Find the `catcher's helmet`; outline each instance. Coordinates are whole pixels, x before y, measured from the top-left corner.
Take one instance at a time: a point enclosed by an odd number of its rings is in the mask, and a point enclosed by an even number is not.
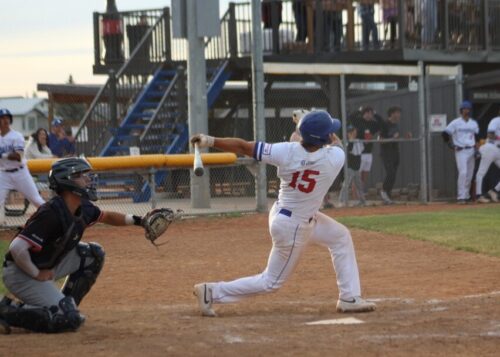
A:
[[[460,104],[459,110],[461,111],[463,109],[467,109],[472,110],[472,103],[470,101],[466,100],[464,101]]]
[[[96,175],[89,175],[90,182],[83,187],[76,182],[75,181],[79,174],[90,173],[92,167],[88,161],[82,158],[74,157],[59,160],[53,163],[49,176],[49,187],[58,193],[65,191],[69,191],[77,195],[92,201],[97,201],[96,182]]]
[[[340,129],[341,125],[340,121],[331,117],[330,114],[325,111],[312,111],[305,115],[300,122],[299,129],[301,135],[304,143],[314,145],[324,145],[330,143],[330,134],[336,132]]]
[[[0,117],[7,116],[8,116],[10,120],[10,124],[12,124],[13,120],[13,117],[11,113],[8,109],[4,108],[0,108]]]

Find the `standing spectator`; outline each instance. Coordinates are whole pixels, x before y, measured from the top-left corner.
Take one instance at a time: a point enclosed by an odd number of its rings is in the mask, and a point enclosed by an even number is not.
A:
[[[75,155],[75,146],[73,140],[67,135],[64,126],[63,118],[55,117],[51,124],[51,132],[49,135],[49,147],[52,153],[57,157],[66,157]]]
[[[381,197],[385,204],[392,204],[392,190],[394,186],[399,165],[399,142],[388,142],[381,144],[381,157],[386,173],[386,174],[383,184],[383,189],[380,193]],[[401,116],[401,107],[395,106],[388,109],[388,119],[382,123],[381,128],[380,135],[382,139],[398,139],[401,137],[399,124]],[[411,138],[411,134],[407,134],[407,138]]]
[[[52,158],[54,157],[48,145],[48,135],[47,131],[43,128],[39,128],[36,132],[32,134],[27,145],[25,155],[26,159]]]
[[[373,108],[369,106],[365,106],[352,119],[352,124],[356,127],[358,135],[358,139],[371,140],[374,138],[379,131],[379,122],[375,118],[375,112]],[[361,178],[363,185],[363,189],[366,194],[368,186],[368,177],[371,170],[373,159],[373,143],[369,142],[364,144],[364,149],[361,158],[360,168],[361,174]]]
[[[305,42],[307,35],[307,23],[306,0],[293,0],[292,7],[294,15],[297,30],[296,39],[297,42]]]
[[[5,217],[5,203],[7,195],[10,190],[16,190],[20,192],[37,208],[45,202],[39,193],[28,170],[24,156],[24,148],[25,142],[22,134],[10,128],[12,121],[12,115],[8,109],[0,109],[0,224],[4,223]]]
[[[340,194],[340,204],[347,203],[347,194],[352,183],[354,184],[359,201],[358,206],[362,206],[366,205],[360,173],[361,155],[365,146],[357,138],[357,131],[356,127],[349,125],[347,129],[348,144],[347,149],[347,159],[348,167],[347,172],[345,175],[344,182]]]
[[[490,200],[483,195],[483,180],[491,164],[494,163],[500,169],[500,110],[499,115],[491,120],[487,129],[487,142],[478,149],[481,155],[481,160],[476,176],[476,189],[477,201],[481,203],[486,203]],[[497,182],[496,186],[492,189],[488,191],[488,194],[494,202],[498,202],[498,193],[500,190],[500,182]]]
[[[362,46],[363,50],[369,50],[369,44],[370,36],[372,37],[373,45],[376,50],[380,47],[378,35],[378,31],[377,26],[374,19],[374,4],[379,0],[360,0],[359,8],[358,12],[360,17],[362,21]]]
[[[273,23],[277,23],[278,28],[282,21],[282,2],[277,0],[263,0],[261,10],[262,8],[262,20],[264,24],[264,29],[273,29]]]
[[[390,45],[389,45],[391,49],[395,47],[395,43],[397,30],[398,16],[398,0],[382,0],[383,17],[384,25],[384,39],[386,39],[388,30],[390,30]]]
[[[421,15],[422,23],[421,36],[423,45],[430,45],[434,43],[436,35],[437,23],[437,0],[421,0]]]
[[[457,187],[458,194],[457,201],[460,204],[465,204],[470,198],[470,188],[473,175],[475,159],[475,150],[477,137],[479,132],[479,128],[477,122],[470,117],[472,109],[472,103],[468,101],[463,101],[459,108],[461,116],[450,122],[442,134],[443,138],[455,152],[456,163],[458,172]]]

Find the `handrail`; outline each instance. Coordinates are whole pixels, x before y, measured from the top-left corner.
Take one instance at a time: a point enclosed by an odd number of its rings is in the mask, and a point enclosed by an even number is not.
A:
[[[143,88],[157,63],[150,62],[148,58],[143,58],[144,54],[149,52],[149,43],[155,38],[163,38],[163,28],[168,25],[169,11],[166,7],[163,12],[145,33],[132,52],[130,58],[120,67],[115,76],[112,72],[93,100],[89,108],[82,119],[75,135],[78,153],[88,155],[97,155],[100,150],[112,136],[112,131],[118,127],[120,119],[125,115],[129,105]],[[163,50],[160,55],[163,62],[166,58],[166,54]],[[143,73],[136,73],[136,69],[139,64]],[[117,111],[112,109],[117,107]],[[118,117],[113,114],[116,113]]]

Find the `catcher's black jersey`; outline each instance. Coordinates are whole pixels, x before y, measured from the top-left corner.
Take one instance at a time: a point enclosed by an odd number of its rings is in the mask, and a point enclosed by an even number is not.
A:
[[[73,249],[81,239],[85,229],[98,221],[102,213],[100,209],[87,200],[82,200],[82,204],[72,216],[61,197],[57,196],[48,202],[42,205],[30,218],[18,236],[31,244],[30,254],[32,262],[40,269],[51,269],[61,261],[67,253]]]

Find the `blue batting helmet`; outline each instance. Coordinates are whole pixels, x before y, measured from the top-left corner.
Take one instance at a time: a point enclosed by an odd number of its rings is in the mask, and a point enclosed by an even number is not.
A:
[[[330,143],[330,134],[338,131],[341,126],[341,122],[337,119],[332,118],[326,111],[312,111],[305,115],[300,122],[299,127],[299,131],[302,137],[304,143],[314,145],[324,145]]]
[[[10,123],[11,125],[13,121],[13,117],[11,113],[8,109],[4,108],[0,108],[0,117],[7,116],[10,118]]]
[[[466,109],[472,110],[472,103],[470,101],[466,100],[464,101],[460,104],[459,110]]]

